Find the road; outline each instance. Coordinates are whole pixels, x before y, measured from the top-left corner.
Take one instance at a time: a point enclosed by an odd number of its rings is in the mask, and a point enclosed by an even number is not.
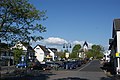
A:
[[[57,70],[44,71],[35,70],[37,71],[32,70],[34,71],[29,70],[31,71],[26,71],[26,73],[21,73],[23,74],[27,74],[24,76],[25,75],[20,75],[20,77],[18,73],[17,76],[15,74],[14,77],[11,77],[4,79],[1,80],[115,80],[111,78],[106,76],[104,72],[102,72],[104,71],[100,69],[101,66],[99,60],[94,60],[92,61],[88,63],[83,66],[80,67],[80,68],[73,70],[61,70],[55,71]]]
[[[94,60],[90,62],[84,66],[77,70],[62,71],[53,71],[54,75],[50,75],[48,80],[114,80],[106,76],[104,72],[100,69],[101,66],[99,60]]]

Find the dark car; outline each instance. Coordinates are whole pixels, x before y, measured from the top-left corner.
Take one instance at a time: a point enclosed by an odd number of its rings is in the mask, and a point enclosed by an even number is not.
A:
[[[64,62],[64,69],[74,69],[75,67],[74,63],[72,62],[71,62],[67,61],[69,62]]]
[[[62,65],[56,62],[46,62],[46,65],[50,67],[51,69],[58,68],[62,67]]]
[[[36,70],[49,70],[50,68],[50,67],[46,65],[48,64],[42,64],[39,62],[34,62],[31,67],[31,69]]]

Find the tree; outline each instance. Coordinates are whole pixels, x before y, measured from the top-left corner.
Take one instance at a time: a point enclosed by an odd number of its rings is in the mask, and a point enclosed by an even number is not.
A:
[[[61,58],[65,58],[65,53],[61,51],[59,52],[57,52],[57,56]]]
[[[15,48],[13,49],[14,59],[15,63],[18,63],[19,59],[20,59],[21,55],[25,55],[23,54],[23,50],[21,49]]]
[[[78,56],[79,50],[80,52],[81,45],[79,44],[77,44],[73,47],[72,52],[70,56],[72,58],[77,58]]]
[[[39,35],[41,34],[39,33],[41,33],[46,31],[46,27],[45,27],[42,25],[37,23],[41,23],[38,21],[44,20],[48,17],[45,16],[46,11],[42,11],[36,10],[36,9],[32,4],[28,3],[28,0],[0,0],[0,39],[2,40],[9,41],[13,41],[17,40],[22,41],[27,41],[34,40],[34,41],[43,39],[43,37]],[[33,34],[35,33],[39,34],[38,35]]]
[[[96,58],[100,58],[103,57],[104,48],[102,46],[98,45],[92,45],[92,49],[89,50],[86,54],[88,58],[92,57]]]

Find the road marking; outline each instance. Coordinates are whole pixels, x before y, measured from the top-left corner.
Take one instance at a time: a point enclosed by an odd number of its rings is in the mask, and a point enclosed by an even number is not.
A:
[[[80,71],[91,64],[92,61],[90,62],[84,66],[80,69],[78,70]]]

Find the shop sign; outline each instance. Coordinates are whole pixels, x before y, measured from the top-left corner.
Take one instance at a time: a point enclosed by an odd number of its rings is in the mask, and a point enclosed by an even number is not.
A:
[[[120,57],[120,53],[116,53],[116,57]]]

